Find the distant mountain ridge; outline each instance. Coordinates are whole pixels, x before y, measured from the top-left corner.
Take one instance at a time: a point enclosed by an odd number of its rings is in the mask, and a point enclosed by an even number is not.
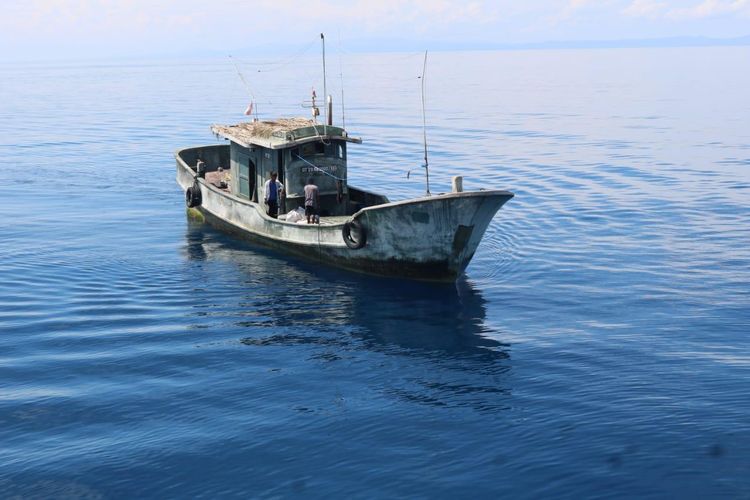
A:
[[[750,46],[750,35],[730,38],[716,38],[696,36],[634,39],[592,40],[567,40],[515,43],[502,43],[482,41],[457,41],[438,39],[376,39],[372,38],[353,40],[344,43],[345,52],[353,53],[378,52],[407,52],[428,50],[432,51],[489,50],[565,50],[588,49],[638,48],[714,47],[725,46]],[[291,44],[261,44],[255,46],[232,50],[232,54],[277,54],[293,51],[299,47]],[[217,55],[216,51],[206,51],[201,55]]]
[[[457,50],[528,50],[573,49],[621,48],[661,48],[680,47],[743,46],[750,45],[750,35],[740,37],[728,38],[717,38],[694,36],[636,39],[588,40],[555,40],[540,42],[510,43],[503,43],[476,41],[459,42],[442,40],[365,40],[355,41],[347,45],[348,51],[404,51],[429,49],[434,51]]]
[[[344,53],[417,52],[428,50],[432,52],[457,51],[474,51],[555,50],[650,48],[715,47],[750,46],[750,35],[740,37],[718,38],[695,36],[631,39],[593,40],[564,40],[536,42],[503,43],[484,41],[460,41],[440,39],[419,39],[367,38],[345,41],[343,45]],[[271,57],[299,52],[299,44],[292,42],[264,43],[224,49],[205,48],[200,50],[154,51],[144,54],[111,53],[107,56],[79,57],[62,58],[67,61],[126,60],[158,60],[166,58],[205,58],[225,57],[230,54],[242,57]],[[0,59],[0,63],[17,61],[32,62],[36,61],[12,55],[6,60]],[[39,58],[36,62],[44,62]]]

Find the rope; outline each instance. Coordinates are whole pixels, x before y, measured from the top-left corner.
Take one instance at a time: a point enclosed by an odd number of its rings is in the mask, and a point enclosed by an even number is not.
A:
[[[317,234],[318,248],[318,252],[319,260],[322,261],[322,249],[320,235],[321,237],[321,228],[319,223],[317,223]]]
[[[303,46],[298,50],[276,61],[267,59],[254,61],[237,58],[236,59],[246,66],[250,66],[256,72],[268,72],[277,70],[293,64],[298,64],[300,58],[308,52],[314,45],[318,43],[318,38],[314,37],[310,42]]]
[[[239,68],[234,59],[229,54],[229,57],[233,64],[236,70],[238,75],[246,88],[247,91],[250,96],[251,100],[251,105],[255,108],[254,112],[256,121],[258,117],[257,110],[257,106],[255,106],[255,98],[253,93],[250,87]]]
[[[300,156],[295,154],[294,156],[306,163],[308,165],[312,167],[316,170],[336,180],[344,181],[347,179],[343,178],[340,178],[322,169],[305,159]]]
[[[329,141],[327,142],[321,134],[317,127],[317,122],[316,124],[314,121],[312,125],[315,131],[318,138],[325,146],[328,146],[332,143]],[[324,125],[325,128],[328,125]],[[327,108],[327,104],[326,102],[326,106]]]

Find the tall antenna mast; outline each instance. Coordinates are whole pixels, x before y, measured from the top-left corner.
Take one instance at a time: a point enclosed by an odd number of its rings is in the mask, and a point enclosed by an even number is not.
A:
[[[425,103],[425,77],[427,57],[427,51],[425,51],[422,76],[421,79],[421,93],[422,103],[423,125],[424,158],[424,162],[423,166],[426,172],[426,195],[429,196],[431,195],[429,187],[429,178],[428,157],[426,133]]]
[[[326,85],[326,69],[325,46],[325,40],[324,35],[322,32],[320,35],[322,46],[322,55],[323,69],[324,99],[326,99],[326,103],[328,98],[327,90]],[[328,115],[329,111],[328,110],[328,105],[326,104],[326,117],[325,124],[327,125],[329,122]]]
[[[340,30],[339,31],[338,45],[339,53],[340,78],[341,90],[341,100],[342,122],[342,127],[346,130],[345,117],[344,92],[343,68],[342,57],[341,41]]]

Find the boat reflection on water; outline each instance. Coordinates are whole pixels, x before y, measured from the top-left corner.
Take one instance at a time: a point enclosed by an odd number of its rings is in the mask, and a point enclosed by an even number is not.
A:
[[[365,276],[276,255],[272,252],[246,244],[217,231],[197,220],[188,219],[186,254],[190,260],[207,260],[234,264],[228,267],[237,280],[229,287],[238,289],[236,326],[247,328],[247,335],[240,340],[247,345],[284,345],[317,344],[349,351],[360,348],[391,354],[414,356],[440,363],[461,364],[460,368],[498,374],[508,370],[510,346],[498,340],[503,334],[486,325],[486,307],[481,292],[464,280],[448,285]]]

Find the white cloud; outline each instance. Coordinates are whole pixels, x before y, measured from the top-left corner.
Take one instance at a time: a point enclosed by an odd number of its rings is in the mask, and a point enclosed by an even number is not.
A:
[[[632,3],[622,10],[622,13],[628,16],[635,17],[656,17],[663,13],[664,9],[669,6],[664,2],[656,0],[633,0]]]
[[[620,12],[630,17],[645,17],[654,19],[659,18],[675,21],[682,20],[688,20],[703,19],[725,15],[750,15],[750,0],[706,0],[684,7],[675,6],[675,0],[633,0]]]
[[[568,0],[560,12],[549,18],[550,25],[555,25],[573,18],[577,12],[585,8],[596,4],[596,0]]]
[[[560,40],[630,38],[668,36],[746,36],[750,28],[750,0],[377,0],[213,0],[25,0],[0,0],[4,8],[0,21],[0,59],[94,54],[185,53],[192,51],[217,51],[277,44],[288,46],[308,42],[322,31],[348,42],[379,49],[381,41],[437,40],[445,45],[467,43],[473,44],[534,43]]]
[[[74,38],[86,34],[96,34],[107,37],[120,33],[154,30],[177,26],[195,26],[200,16],[191,11],[191,7],[170,1],[152,4],[143,0],[133,0],[129,2],[122,2],[115,0],[32,0],[14,7],[16,12],[6,12],[5,21],[10,22],[9,18],[13,20],[13,30],[34,37],[47,35],[64,34]]]
[[[334,0],[320,0],[304,4],[291,0],[275,0],[266,3],[267,7],[283,11],[286,15],[304,19],[321,20],[335,18],[340,21],[359,21],[370,27],[378,27],[382,29],[392,23],[399,25],[411,23],[443,25],[460,22],[471,23],[485,23],[493,21],[498,15],[493,2],[485,0],[481,1],[457,2],[449,0],[380,0],[376,3],[369,0],[356,0],[343,2]]]
[[[691,7],[683,8],[674,8],[669,10],[666,15],[669,19],[699,19],[728,14],[741,13],[750,13],[750,0],[704,0],[704,1]]]

